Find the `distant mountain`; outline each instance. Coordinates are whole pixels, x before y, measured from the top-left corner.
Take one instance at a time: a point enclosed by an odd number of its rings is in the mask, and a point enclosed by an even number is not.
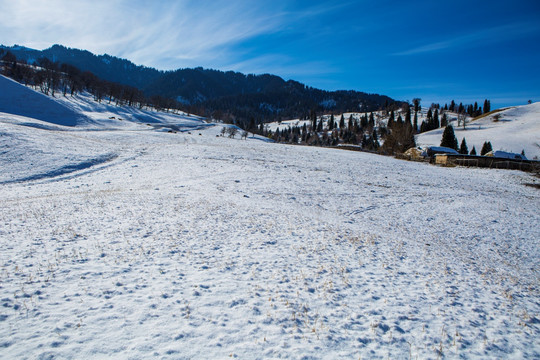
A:
[[[160,71],[153,68],[135,65],[131,61],[108,55],[96,55],[84,50],[73,49],[58,45],[41,51],[19,46],[8,47],[1,45],[0,49],[11,52],[20,60],[24,60],[29,63],[34,63],[42,56],[54,62],[70,64],[84,71],[89,71],[102,79],[136,87],[149,96],[157,95],[174,99],[184,104],[187,110],[206,116],[212,116],[231,121],[245,121],[253,119],[257,122],[308,116],[311,111],[321,112],[374,111],[396,101],[386,96],[355,91],[328,91],[312,88],[293,80],[285,81],[281,77],[267,74],[261,75],[248,75],[230,71],[226,72],[202,68],[180,69],[173,71]]]
[[[88,51],[69,48],[60,45],[56,45],[44,50],[36,50],[16,45],[12,47],[7,47],[0,44],[0,48],[9,51],[15,55],[18,60],[23,60],[29,63],[35,63],[40,57],[44,57],[54,62],[64,63],[73,65],[83,71],[90,71],[100,78],[106,80],[136,87],[142,89],[145,85],[154,81],[161,76],[163,73],[155,69],[142,66],[138,66],[127,60],[108,55],[95,55]]]

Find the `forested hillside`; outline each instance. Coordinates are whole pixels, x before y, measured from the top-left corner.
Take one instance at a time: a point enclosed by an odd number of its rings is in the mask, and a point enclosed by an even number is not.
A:
[[[252,121],[259,123],[282,119],[308,116],[311,111],[333,111],[337,112],[358,111],[373,111],[381,109],[386,104],[396,102],[387,96],[354,91],[327,91],[313,88],[292,80],[287,81],[278,76],[268,74],[258,75],[246,75],[238,72],[213,70],[200,68],[162,71],[147,67],[134,65],[131,61],[108,55],[95,55],[87,51],[68,48],[59,45],[55,45],[50,48],[41,51],[18,46],[8,47],[0,46],[0,56],[11,53],[21,62],[36,64],[46,59],[53,63],[71,65],[85,72],[89,72],[103,80],[133,87],[143,92],[148,97],[157,96],[173,100],[181,104],[184,110],[242,125]]]

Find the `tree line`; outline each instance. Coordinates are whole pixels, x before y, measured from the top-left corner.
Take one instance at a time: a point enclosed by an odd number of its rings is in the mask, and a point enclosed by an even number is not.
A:
[[[2,74],[13,79],[18,82],[31,87],[47,95],[54,97],[60,94],[64,96],[71,96],[86,91],[92,95],[97,102],[107,101],[119,106],[124,105],[142,108],[146,107],[155,109],[159,111],[173,111],[182,110],[181,104],[175,100],[157,95],[147,96],[140,90],[134,87],[104,80],[99,78],[90,71],[82,71],[72,65],[64,63],[54,62],[45,57],[38,58],[34,64],[29,64],[22,60],[18,60],[11,52],[0,49],[0,66]]]
[[[82,71],[70,64],[54,62],[45,57],[41,57],[33,64],[28,64],[24,60],[18,59],[10,52],[0,48],[0,66],[3,74],[53,97],[59,94],[70,97],[85,90],[92,95],[97,102],[107,101],[119,105],[153,108],[159,111],[186,111],[232,123],[250,132],[259,134],[280,142],[321,146],[335,146],[341,144],[355,145],[363,149],[391,155],[404,152],[415,145],[415,134],[447,126],[449,121],[447,112],[457,113],[459,123],[467,124],[466,116],[474,117],[490,112],[490,101],[486,99],[481,107],[477,103],[466,105],[458,104],[453,99],[449,105],[430,104],[426,117],[419,126],[418,114],[422,111],[421,98],[414,98],[412,102],[396,102],[387,98],[379,113],[367,112],[359,116],[350,115],[346,120],[343,115],[337,121],[333,114],[329,116],[318,116],[317,112],[324,111],[325,106],[336,108],[336,104],[324,104],[320,101],[324,92],[316,89],[306,89],[304,85],[289,81],[290,93],[248,94],[211,100],[197,104],[184,104],[169,97],[157,95],[147,96],[138,88],[101,79],[89,71]],[[266,121],[286,118],[308,107],[312,109],[300,118],[305,121],[303,125],[270,131],[265,125]],[[354,94],[345,91],[334,93],[339,101],[338,110],[353,107]],[[363,106],[367,109],[375,107],[382,97],[374,94],[372,99],[368,97]],[[300,97],[300,92],[307,91],[317,95],[313,99]],[[453,142],[450,147],[465,151],[466,142],[459,148]],[[277,110],[272,104],[276,104],[277,108],[290,110],[283,112]],[[386,124],[381,120],[387,118]],[[382,146],[379,140],[383,140]]]
[[[303,117],[304,123],[300,126],[279,127],[275,132],[270,131],[262,124],[258,124],[252,120],[243,127],[250,131],[270,138],[278,142],[323,146],[335,146],[341,144],[356,145],[363,149],[390,155],[404,152],[410,148],[416,146],[415,135],[424,132],[448,126],[451,119],[448,114],[452,112],[457,115],[458,125],[466,126],[470,116],[477,116],[490,112],[490,101],[486,99],[483,107],[478,107],[477,103],[466,105],[461,104],[457,105],[454,100],[448,105],[431,104],[424,119],[419,126],[419,115],[422,111],[421,98],[415,98],[411,103],[405,102],[386,102],[383,108],[377,113],[372,112],[355,117],[351,114],[347,121],[342,114],[338,122],[333,115],[327,116],[317,116],[316,110],[311,110],[309,116]],[[465,151],[467,143],[463,143],[461,151]],[[456,144],[448,147],[460,149]],[[472,148],[475,154],[476,149]]]

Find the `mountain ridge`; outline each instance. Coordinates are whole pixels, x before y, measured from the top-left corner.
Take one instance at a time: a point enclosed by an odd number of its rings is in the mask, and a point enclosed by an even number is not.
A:
[[[385,105],[396,101],[388,96],[351,90],[329,91],[313,88],[293,80],[285,80],[277,75],[265,74],[258,75],[210,69],[199,67],[164,71],[135,64],[131,61],[106,54],[97,56],[86,50],[74,49],[59,45],[54,45],[47,49],[37,50],[15,45],[11,47],[0,45],[0,49],[11,52],[19,59],[33,64],[41,57],[45,57],[54,62],[66,63],[77,67],[83,71],[88,71],[105,80],[136,87],[149,96],[161,96],[174,99],[185,105],[188,111],[195,112],[208,117],[219,117],[231,122],[245,122],[252,119],[259,123],[284,118],[306,117],[311,111],[322,112],[370,111],[377,110]]]

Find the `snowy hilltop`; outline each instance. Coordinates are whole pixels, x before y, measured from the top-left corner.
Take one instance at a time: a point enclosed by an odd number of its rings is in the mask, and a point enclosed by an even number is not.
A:
[[[515,153],[519,153],[524,152],[528,159],[540,159],[540,102],[514,107],[492,112],[486,116],[481,117],[466,124],[465,128],[457,125],[457,120],[450,122],[454,127],[455,134],[459,144],[465,137],[469,150],[474,146],[477,150],[481,149],[483,143],[488,141],[492,143],[494,150],[498,150]],[[444,129],[437,129],[417,135],[417,144],[420,146],[437,146],[440,144],[442,135]]]
[[[521,171],[439,167],[367,153],[272,143],[259,136],[235,136],[230,126],[180,112],[114,104],[105,98],[98,102],[89,94],[45,96],[0,76],[0,359],[104,358],[219,359],[225,358],[254,359],[272,358],[311,359],[363,358],[377,359],[500,358],[538,359],[540,355],[539,275],[540,255],[540,197],[538,177]],[[531,118],[538,104],[504,111],[497,124],[487,117],[480,130],[471,122],[465,136]]]

